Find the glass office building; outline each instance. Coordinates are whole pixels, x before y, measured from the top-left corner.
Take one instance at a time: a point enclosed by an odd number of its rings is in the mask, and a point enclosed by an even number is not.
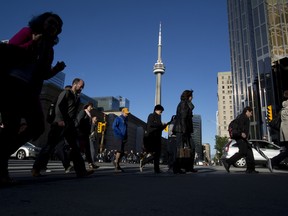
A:
[[[53,77],[48,80],[45,80],[44,83],[51,83],[62,89],[64,88],[65,74],[64,72],[60,72]]]
[[[275,98],[275,84],[272,71],[273,66],[277,61],[287,57],[288,15],[287,5],[288,0],[227,0],[228,15],[229,37],[231,60],[231,66],[233,89],[234,116],[240,114],[245,106],[253,106],[254,114],[251,124],[251,138],[261,138],[270,136],[267,126],[266,115],[267,106],[271,104],[276,111],[277,105]]]

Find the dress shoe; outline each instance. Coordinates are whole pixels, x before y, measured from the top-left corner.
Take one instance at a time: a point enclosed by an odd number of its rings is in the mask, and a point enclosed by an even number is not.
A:
[[[87,177],[95,172],[94,171],[93,169],[91,170],[87,170],[82,173],[77,174],[76,176],[79,178]]]
[[[4,177],[1,177],[0,180],[0,188],[3,187],[9,187],[14,186],[20,184],[18,183],[20,182],[16,181],[8,176]]]
[[[231,171],[229,170],[231,165],[226,162],[226,159],[223,159],[222,162],[225,169],[228,173]]]
[[[117,173],[124,172],[124,170],[120,167],[119,166],[115,168],[115,172]]]
[[[173,173],[176,174],[186,174],[186,172],[181,170],[182,169],[178,170],[174,170]]]
[[[246,170],[246,174],[258,174],[259,172],[260,171],[252,170]]]
[[[192,169],[187,169],[184,171],[189,172],[195,173],[199,171],[198,170],[191,168]]]
[[[33,168],[31,171],[32,176],[35,177],[42,177],[43,176],[40,172],[40,171]]]

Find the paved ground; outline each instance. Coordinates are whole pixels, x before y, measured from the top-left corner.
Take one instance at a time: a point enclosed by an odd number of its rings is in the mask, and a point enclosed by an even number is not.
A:
[[[111,164],[103,164],[91,177],[80,179],[76,178],[74,174],[64,174],[63,169],[58,162],[48,164],[53,172],[47,173],[46,177],[32,178],[29,171],[32,165],[32,161],[26,161],[21,165],[17,162],[11,164],[11,175],[20,180],[21,184],[13,187],[0,189],[0,215],[7,216],[21,215],[44,216],[70,215],[74,216],[92,216],[113,215],[144,216],[201,215],[211,215],[215,216],[236,215],[265,215],[274,216],[287,215],[287,208],[288,204],[287,193],[288,171],[278,171],[272,174],[265,168],[257,168],[262,173],[251,175],[245,174],[243,169],[231,168],[231,173],[226,173],[222,167],[196,167],[200,172],[181,175],[176,175],[168,173],[154,174],[152,165],[148,165],[143,172],[139,172],[138,165],[124,164],[125,173],[114,173]],[[162,170],[168,170],[163,165]]]

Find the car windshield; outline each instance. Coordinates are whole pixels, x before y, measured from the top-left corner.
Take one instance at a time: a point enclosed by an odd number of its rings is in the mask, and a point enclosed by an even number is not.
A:
[[[276,150],[280,148],[279,147],[271,143],[264,141],[260,141],[261,140],[257,141],[251,141],[252,143],[257,145],[260,147],[258,148],[267,149],[272,149]]]
[[[34,146],[30,143],[25,143],[24,146],[27,147],[32,147]]]

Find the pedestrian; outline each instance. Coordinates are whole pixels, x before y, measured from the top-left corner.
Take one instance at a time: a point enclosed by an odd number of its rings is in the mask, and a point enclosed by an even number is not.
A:
[[[78,138],[76,126],[76,119],[79,108],[80,102],[80,94],[84,86],[84,80],[77,78],[75,78],[72,83],[72,87],[71,90],[65,90],[61,92],[57,100],[55,111],[55,120],[51,125],[46,144],[42,148],[38,156],[35,160],[32,171],[32,176],[36,177],[41,176],[40,170],[44,167],[46,167],[49,160],[49,157],[54,149],[56,144],[60,142],[64,138],[70,146],[71,150],[70,155],[71,159],[73,162],[75,172],[77,177],[84,177],[89,175],[93,173],[93,170],[86,170],[85,163],[80,151],[78,144]]]
[[[279,154],[271,159],[271,163],[272,169],[276,166],[280,166],[279,165],[287,156],[288,158],[288,90],[287,90],[283,92],[284,100],[282,103],[282,108],[280,112],[281,117],[281,121],[279,134],[281,150]],[[268,166],[269,168],[269,163]]]
[[[98,123],[96,114],[94,117],[92,114],[92,121],[90,135],[89,134],[90,147],[92,158],[93,164],[96,164],[96,166],[98,166],[97,163],[96,163],[98,160],[98,150],[99,142],[97,130]]]
[[[247,174],[255,174],[259,173],[259,172],[255,170],[255,162],[253,153],[252,148],[248,141],[249,136],[250,124],[250,119],[253,115],[253,111],[251,107],[247,106],[243,110],[241,114],[236,117],[235,121],[235,125],[237,125],[237,130],[233,131],[233,135],[235,140],[236,140],[239,150],[239,151],[229,158],[227,159],[223,159],[222,162],[225,168],[228,173],[230,172],[230,166],[243,157],[247,158],[246,159],[247,166],[246,171]]]
[[[173,129],[175,122],[176,115],[173,115],[171,118],[170,125],[169,123],[168,130],[168,146],[167,150],[168,154],[168,172],[172,171],[173,173],[173,168],[176,160],[177,152],[177,145],[176,134],[173,133]]]
[[[154,109],[153,113],[150,113],[147,120],[147,132],[144,138],[144,145],[146,153],[144,157],[144,158],[141,159],[140,164],[140,170],[141,172],[144,166],[144,165],[152,161],[153,161],[154,167],[154,173],[158,174],[162,172],[160,169],[160,163],[162,136],[162,131],[166,128],[167,124],[168,123],[163,123],[161,119],[161,114],[163,113],[164,109],[165,108],[161,105],[159,104],[154,107]]]
[[[56,145],[55,150],[55,156],[60,159],[62,163],[65,170],[65,173],[70,173],[72,170],[73,172],[73,165],[71,165],[70,160],[70,154],[71,148],[63,136],[63,139]],[[49,117],[50,112],[52,112],[55,114],[55,107],[57,103],[58,97],[58,95],[53,102],[52,102],[48,111],[47,120]],[[64,88],[64,90],[69,90],[73,87],[70,85],[66,85]],[[51,122],[49,121],[47,122],[51,125],[53,122],[55,118],[55,116],[56,115],[52,115]],[[46,169],[46,172],[51,170]],[[53,109],[53,111],[51,110],[49,109]]]
[[[3,127],[0,136],[1,149],[0,154],[0,184],[6,185],[13,184],[13,180],[9,177],[8,170],[8,162],[10,155],[16,151],[22,145],[31,140],[36,140],[45,130],[44,116],[39,98],[44,80],[49,79],[54,76],[65,68],[65,62],[57,62],[53,68],[52,63],[54,59],[54,52],[53,47],[58,43],[58,36],[62,30],[63,21],[58,15],[51,12],[47,12],[32,18],[29,22],[28,26],[23,28],[6,43],[0,44],[0,74],[1,78],[0,95],[1,101],[6,101],[0,104],[0,111],[2,118]],[[6,93],[9,88],[9,94]]]
[[[192,140],[191,135],[193,132],[193,114],[194,104],[192,103],[193,95],[193,90],[184,90],[181,95],[179,104],[177,106],[176,112],[175,123],[173,129],[173,133],[176,134],[177,152],[177,157],[173,166],[173,172],[176,174],[183,174],[186,172],[198,172],[194,168],[194,162],[195,152],[193,155],[193,147],[191,141]],[[182,151],[187,151],[187,154],[186,158],[182,158]],[[184,168],[185,172],[181,169]]]
[[[128,107],[127,109],[126,107],[121,110],[121,115],[116,117],[113,122],[112,128],[113,128],[115,146],[117,147],[116,152],[115,158],[113,161],[113,163],[115,167],[115,172],[123,172],[124,170],[120,167],[120,163],[122,158],[124,155],[124,149],[128,139],[128,135],[127,118],[130,113]]]
[[[77,124],[78,138],[79,146],[83,148],[86,159],[87,160],[89,169],[96,169],[100,167],[97,164],[93,162],[92,157],[90,145],[90,136],[91,132],[92,122],[91,110],[95,108],[92,102],[90,102],[85,105],[84,105],[82,110],[78,113],[77,118]]]

